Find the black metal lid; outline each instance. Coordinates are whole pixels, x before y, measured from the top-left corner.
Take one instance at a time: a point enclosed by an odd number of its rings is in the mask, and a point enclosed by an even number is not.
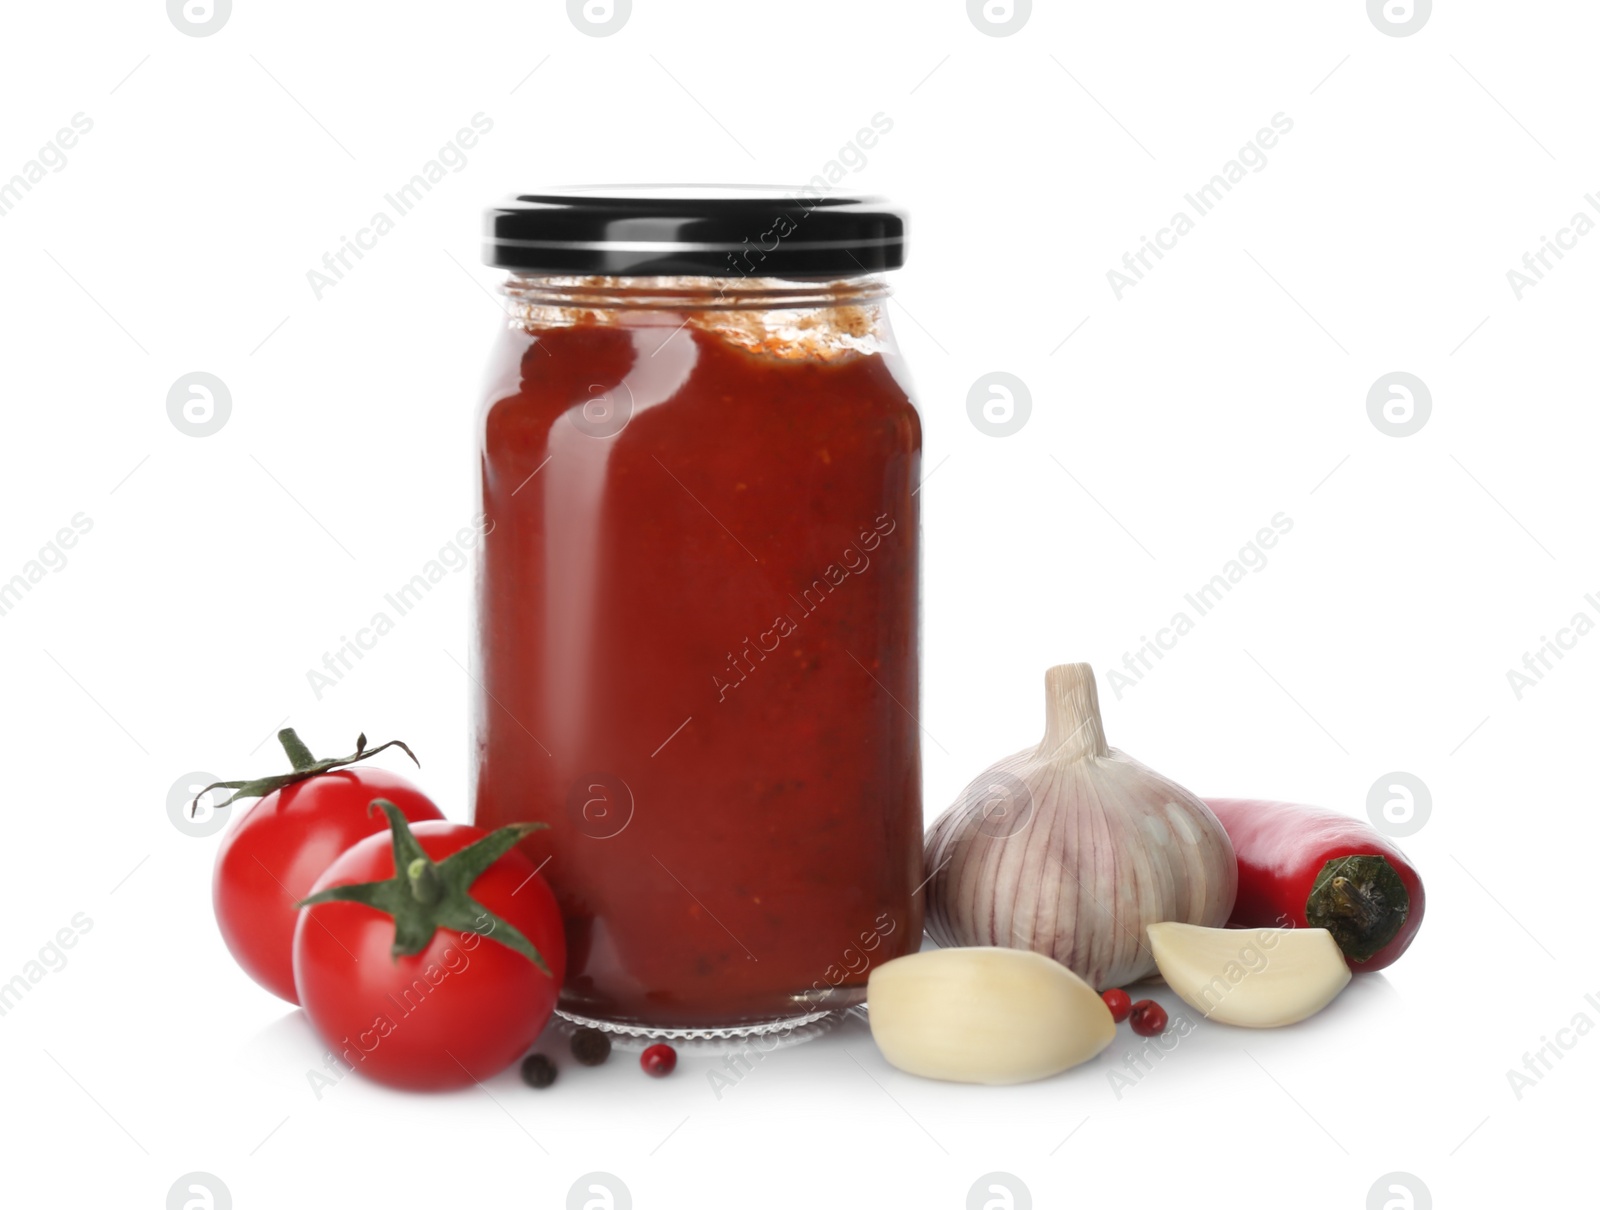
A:
[[[486,212],[484,260],[500,268],[543,273],[662,276],[779,277],[851,276],[901,267],[904,260],[906,214],[874,197],[818,195],[807,188],[694,186],[615,186],[574,188],[516,196]]]

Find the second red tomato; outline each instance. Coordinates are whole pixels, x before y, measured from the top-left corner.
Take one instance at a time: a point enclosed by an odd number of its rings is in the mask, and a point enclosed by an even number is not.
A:
[[[452,884],[450,858],[493,836],[473,826],[427,821],[408,831],[391,808],[390,819],[400,836],[376,835],[362,841],[339,858],[317,882],[315,892],[357,893],[364,901],[319,902],[303,909],[294,938],[294,968],[299,1000],[324,1043],[357,1072],[391,1086],[412,1089],[453,1089],[487,1079],[518,1060],[532,1046],[552,1014],[565,970],[565,937],[555,896],[530,860],[512,845],[462,887]],[[396,845],[402,858],[397,879]]]

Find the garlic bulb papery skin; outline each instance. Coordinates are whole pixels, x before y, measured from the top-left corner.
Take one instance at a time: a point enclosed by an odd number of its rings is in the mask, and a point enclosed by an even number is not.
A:
[[[1197,796],[1106,744],[1093,671],[1087,663],[1053,667],[1046,673],[1046,732],[1041,744],[1006,758],[975,779],[929,830],[925,843],[927,931],[940,946],[1000,946],[1043,953],[1064,965],[1099,991],[1147,977],[1157,969],[1144,932],[1149,924],[1172,921],[1217,928],[1228,922],[1239,879],[1234,851],[1220,822]]]

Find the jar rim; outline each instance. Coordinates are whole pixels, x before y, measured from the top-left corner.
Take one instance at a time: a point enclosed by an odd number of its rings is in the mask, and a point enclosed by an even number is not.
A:
[[[505,278],[500,289],[519,304],[580,309],[697,311],[760,310],[773,311],[862,306],[887,297],[891,291],[886,276],[868,273],[807,279],[765,276],[736,278],[699,274],[647,275],[557,274],[515,268]]]

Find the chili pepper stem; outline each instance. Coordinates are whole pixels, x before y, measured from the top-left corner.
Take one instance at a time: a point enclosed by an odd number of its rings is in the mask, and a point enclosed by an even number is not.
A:
[[[1410,910],[1410,898],[1398,874],[1383,856],[1375,854],[1354,854],[1328,861],[1320,871],[1306,903],[1306,917],[1309,927],[1328,929],[1342,950],[1352,961],[1362,962],[1371,958],[1399,933]]]

